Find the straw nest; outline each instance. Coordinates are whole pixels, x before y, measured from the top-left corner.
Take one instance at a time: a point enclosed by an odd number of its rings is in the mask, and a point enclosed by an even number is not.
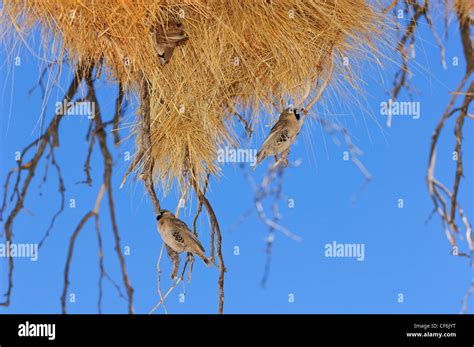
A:
[[[190,167],[199,180],[207,174],[218,174],[217,148],[235,143],[233,115],[236,110],[244,108],[252,110],[252,123],[257,124],[263,109],[274,112],[285,103],[300,100],[310,86],[313,93],[322,79],[351,80],[351,66],[342,66],[341,57],[364,57],[376,50],[373,43],[378,36],[383,19],[374,6],[362,0],[326,0],[312,1],[290,0],[244,1],[238,0],[154,1],[34,0],[16,1],[4,0],[3,18],[24,42],[27,33],[39,25],[47,53],[71,64],[103,62],[109,80],[122,83],[128,91],[140,98],[143,78],[148,81],[151,99],[151,126],[152,148],[146,148],[144,157],[137,170],[150,160],[154,163],[154,178],[168,188],[174,177],[182,180],[183,170]],[[160,63],[154,33],[158,30],[165,31],[178,20],[189,39],[176,48],[170,61],[164,65]],[[136,120],[130,131],[139,133],[139,111]],[[142,143],[137,139],[137,153]]]
[[[454,0],[454,8],[457,13],[458,11],[461,20],[469,21],[474,21],[474,0]]]

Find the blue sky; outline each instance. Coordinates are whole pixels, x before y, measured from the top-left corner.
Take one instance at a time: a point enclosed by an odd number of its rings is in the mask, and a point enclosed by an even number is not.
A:
[[[362,161],[374,178],[354,205],[350,200],[365,180],[356,166],[342,159],[346,146],[339,146],[314,122],[307,122],[299,139],[292,149],[291,160],[302,159],[299,168],[287,168],[282,192],[295,203],[291,209],[284,199],[280,205],[283,218],[280,223],[304,239],[298,243],[276,232],[270,276],[265,290],[260,285],[266,257],[264,244],[269,229],[253,214],[236,228],[232,228],[241,215],[252,206],[253,195],[251,187],[239,168],[231,164],[224,164],[222,178],[212,179],[208,197],[213,204],[223,232],[223,251],[228,271],[225,278],[225,313],[458,313],[473,273],[466,259],[453,256],[437,215],[425,223],[433,208],[425,183],[425,175],[432,132],[453,91],[463,75],[464,67],[457,29],[453,24],[446,47],[447,71],[440,66],[438,48],[428,29],[423,24],[416,46],[416,68],[411,82],[418,90],[411,99],[421,104],[421,118],[395,117],[391,128],[385,127],[385,118],[379,114],[381,102],[388,100],[395,66],[387,66],[381,81],[373,64],[363,64],[362,72],[367,110],[359,109],[354,102],[346,103],[347,97],[331,89],[325,96],[328,109],[314,108],[315,112],[336,118],[349,129],[356,145],[364,151]],[[65,118],[61,126],[57,158],[62,167],[66,188],[66,207],[35,262],[25,259],[16,259],[11,307],[0,309],[0,313],[59,313],[68,241],[80,218],[93,207],[103,173],[102,162],[97,147],[92,161],[93,185],[89,187],[75,183],[84,179],[83,168],[87,146],[85,135],[90,121],[85,116]],[[125,256],[129,276],[135,290],[134,303],[136,313],[147,313],[158,301],[156,263],[162,242],[157,232],[151,204],[140,183],[129,181],[122,190],[117,189],[129,163],[124,160],[124,152],[133,150],[133,139],[123,143],[119,150],[114,150],[110,132],[107,137],[115,159],[113,182],[118,224],[123,247],[129,247],[131,254]],[[24,48],[7,54],[21,57],[21,66],[13,66],[4,49],[0,50],[1,68],[1,95],[0,176],[2,184],[9,169],[15,166],[14,154],[38,136],[37,123],[40,117],[41,97],[38,89],[30,97],[27,92],[35,83],[40,70],[38,60]],[[75,294],[76,302],[67,304],[69,313],[97,313],[99,267],[97,241],[93,223],[89,222],[78,238],[72,263],[69,292]],[[25,206],[14,224],[14,242],[19,243],[35,243],[40,240],[60,202],[57,190],[57,178],[53,171],[42,190],[38,189],[44,167],[43,162],[34,178]],[[169,313],[213,313],[217,311],[218,295],[217,283],[218,271],[196,260],[192,282],[178,285],[165,302]],[[461,184],[460,201],[471,218],[473,214],[473,122],[465,121],[464,178]],[[452,126],[443,132],[438,152],[437,175],[451,186],[454,171]],[[104,199],[101,220],[106,270],[121,285],[121,276],[113,246],[112,232]],[[365,244],[365,260],[325,257],[325,245],[332,242]],[[97,84],[104,120],[112,117],[116,89],[102,79]],[[113,286],[104,280],[104,313],[124,313],[127,309],[126,302],[119,298]],[[63,92],[55,88],[49,100],[45,117],[50,118]],[[200,218],[199,225],[203,244],[209,249],[209,228],[206,218]],[[169,260],[163,258],[163,291],[171,285]],[[161,203],[173,211],[179,197],[173,190]],[[7,261],[0,259],[0,290],[5,291]],[[180,216],[190,225],[195,207],[194,201]],[[69,84],[70,71],[65,71],[61,80],[63,89]],[[252,148],[259,145],[268,127],[250,144]],[[268,160],[253,175],[260,181]],[[460,66],[452,66],[452,57],[460,56]],[[69,199],[76,199],[76,208],[68,208]],[[405,208],[397,208],[398,199],[403,199]],[[125,123],[134,119],[129,109]],[[404,92],[399,101],[410,101]],[[474,303],[471,297],[469,312],[473,312]],[[129,129],[124,129],[120,134],[125,138]],[[234,247],[239,247],[239,255],[234,254]],[[403,302],[399,302],[399,294],[403,294]],[[184,303],[178,300],[185,293]]]

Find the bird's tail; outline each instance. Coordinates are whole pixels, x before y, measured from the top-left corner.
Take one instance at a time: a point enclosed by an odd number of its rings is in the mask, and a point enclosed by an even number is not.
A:
[[[255,171],[256,168],[259,164],[265,157],[264,153],[261,150],[257,152],[256,161],[254,166],[252,170],[253,171]]]
[[[211,262],[208,258],[203,255],[200,255],[200,257],[208,267],[211,267],[212,263]]]

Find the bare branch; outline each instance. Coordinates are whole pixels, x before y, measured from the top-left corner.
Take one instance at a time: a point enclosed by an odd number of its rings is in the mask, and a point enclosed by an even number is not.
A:
[[[50,143],[54,146],[58,146],[58,130],[60,122],[63,117],[63,114],[56,114],[43,134],[37,139],[24,148],[20,159],[18,163],[17,178],[13,189],[16,199],[14,206],[7,218],[5,225],[6,241],[11,243],[13,236],[13,224],[15,219],[24,206],[24,201],[37,166],[45,151],[47,145]],[[64,97],[64,101],[68,102],[72,100],[84,75],[87,70],[79,66],[71,83]],[[11,297],[11,293],[13,285],[13,271],[14,267],[13,258],[9,256],[8,265],[8,284],[5,296],[5,301],[0,303],[1,306],[9,306]],[[38,144],[36,151],[33,157],[30,161],[23,165],[22,160],[29,149],[36,145]],[[24,180],[20,189],[21,172],[24,170],[27,171],[27,176]],[[9,187],[6,182],[6,187]],[[9,177],[6,178],[8,182]]]
[[[93,119],[95,122],[95,128],[94,132],[100,147],[104,162],[104,183],[106,187],[109,207],[110,216],[115,243],[115,249],[120,265],[124,284],[127,292],[128,300],[128,310],[130,314],[134,313],[133,304],[133,289],[130,283],[126,269],[125,260],[121,250],[120,239],[117,223],[116,224],[115,209],[111,182],[112,176],[112,157],[107,145],[106,135],[103,124],[100,109],[96,95],[90,71],[86,79],[88,91],[87,99],[95,104]]]
[[[85,214],[79,223],[72,235],[70,239],[67,258],[66,263],[64,274],[64,281],[63,290],[61,298],[61,303],[62,313],[65,314],[67,313],[66,308],[66,298],[70,282],[69,281],[69,276],[70,266],[74,250],[75,242],[79,234],[88,220],[92,217],[98,218],[98,214],[100,206],[104,194],[105,188],[104,183],[101,187],[97,196],[95,205],[94,209]]]
[[[141,116],[141,147],[143,152],[144,166],[140,176],[144,183],[153,205],[155,214],[159,214],[161,207],[154,188],[153,177],[153,162],[150,158],[145,157],[146,151],[150,151],[152,147],[150,128],[151,124],[150,117],[150,99],[148,82],[145,79],[142,85],[142,95],[141,99],[142,103]]]
[[[224,278],[226,270],[222,253],[222,237],[220,227],[216,216],[212,206],[209,201],[205,195],[205,191],[201,190],[198,186],[196,179],[196,177],[193,172],[191,176],[192,183],[197,197],[200,203],[205,207],[210,220],[211,228],[211,238],[214,233],[217,239],[216,240],[217,256],[219,260],[219,277],[218,281],[219,293],[219,300],[218,313],[221,314],[223,313],[224,305]],[[210,259],[213,260],[214,258],[214,250],[211,250],[211,255]],[[207,188],[207,182],[206,185]]]

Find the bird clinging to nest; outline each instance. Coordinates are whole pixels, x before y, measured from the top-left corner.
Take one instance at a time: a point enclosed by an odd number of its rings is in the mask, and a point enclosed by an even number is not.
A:
[[[257,154],[257,159],[254,167],[254,171],[259,163],[269,156],[274,155],[277,161],[277,156],[282,155],[283,163],[287,163],[287,158],[291,144],[293,143],[300,131],[307,111],[304,109],[296,109],[289,107],[284,110],[280,115],[278,120],[272,128],[270,132]]]
[[[152,32],[160,62],[163,66],[164,65],[169,62],[173,54],[175,48],[180,45],[184,44],[188,39],[188,37],[184,29],[184,25],[178,20],[170,20],[167,24],[166,28],[162,26],[162,24],[158,23],[154,27]]]
[[[158,230],[165,244],[173,250],[178,253],[186,252],[195,254],[203,260],[207,266],[211,266],[211,262],[205,255],[205,250],[204,248],[198,239],[190,230],[184,222],[177,218],[169,210],[161,210],[157,217]]]

